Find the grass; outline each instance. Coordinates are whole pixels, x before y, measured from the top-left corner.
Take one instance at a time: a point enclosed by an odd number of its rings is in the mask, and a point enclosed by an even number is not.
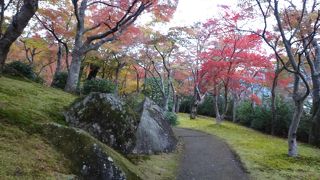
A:
[[[130,158],[145,175],[147,179],[158,180],[171,180],[176,179],[177,172],[178,168],[178,164],[182,150],[182,146],[178,144],[178,147],[176,151],[168,154],[164,153],[159,154],[155,155],[145,156],[134,156]]]
[[[48,179],[49,176],[52,179],[67,178],[68,174],[72,174],[69,170],[69,161],[54,148],[40,137],[39,135],[31,135],[23,131],[16,127],[11,126],[6,124],[0,123],[0,179]]]
[[[4,179],[52,179],[67,178],[71,173],[69,169],[70,162],[67,159],[42,137],[38,134],[32,134],[28,133],[31,126],[37,123],[52,122],[64,123],[63,117],[61,111],[64,107],[69,105],[77,97],[59,90],[46,87],[39,84],[29,82],[17,79],[13,79],[2,76],[0,79],[0,162],[0,177]]]
[[[315,148],[305,144],[299,143],[299,157],[295,158],[291,158],[287,156],[287,140],[267,135],[245,127],[229,122],[224,122],[220,125],[216,124],[213,118],[203,117],[199,117],[195,120],[190,120],[188,114],[179,114],[178,118],[179,122],[179,127],[195,129],[215,135],[223,139],[236,153],[246,169],[250,174],[253,179],[304,179],[313,180],[320,179],[320,149]]]
[[[0,119],[6,119],[8,124],[14,124],[20,127],[31,123],[35,123],[56,122],[62,124],[64,123],[64,119],[61,112],[63,108],[67,106],[75,100],[76,96],[64,92],[60,90],[43,86],[39,84],[22,81],[17,79],[13,79],[2,76],[0,79]]]

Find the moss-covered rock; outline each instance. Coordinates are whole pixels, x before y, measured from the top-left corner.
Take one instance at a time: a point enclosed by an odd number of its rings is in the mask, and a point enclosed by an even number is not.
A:
[[[95,137],[104,143],[118,151],[124,154],[130,153],[134,147],[135,143],[135,135],[138,123],[137,115],[116,96],[112,94],[100,93],[91,93],[81,100],[76,102],[64,113],[66,120],[71,126],[79,128],[84,130],[88,132]]]
[[[98,139],[109,146],[119,151],[123,154],[128,154],[132,153],[141,154],[151,154],[161,152],[170,152],[175,149],[177,141],[168,122],[165,119],[164,112],[158,105],[148,98],[138,96],[124,100],[112,94],[98,93],[92,93],[84,98],[75,102],[65,114],[66,120],[71,126],[85,130]]]
[[[84,131],[79,129],[66,127],[61,125],[55,124],[43,124],[40,133],[47,138],[50,143],[51,143],[71,161],[72,165],[72,169],[73,173],[77,175],[82,179],[115,179],[143,179],[140,171],[132,164],[126,159],[118,153],[96,139]]]

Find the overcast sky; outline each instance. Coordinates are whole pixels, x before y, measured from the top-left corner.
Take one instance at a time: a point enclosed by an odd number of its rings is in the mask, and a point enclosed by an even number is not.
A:
[[[235,6],[237,1],[238,0],[196,0],[198,1],[192,0],[179,0],[178,6],[175,12],[173,17],[168,24],[164,25],[163,24],[159,24],[154,27],[155,29],[163,32],[167,32],[167,31],[170,27],[179,26],[186,26],[194,24],[196,22],[202,21],[203,22],[207,19],[208,19],[216,15],[218,15],[218,10],[217,6],[220,5],[224,5]],[[145,14],[138,18],[138,23],[145,24],[146,22],[150,22],[150,16],[147,14]]]
[[[236,6],[236,4],[237,0],[196,0],[198,1],[192,0],[179,0],[179,3],[176,11],[173,18],[169,23],[173,26],[177,26],[190,25],[198,21],[204,21],[209,18],[213,17],[213,16],[218,14],[217,6],[220,5],[227,5],[232,6],[232,5]]]

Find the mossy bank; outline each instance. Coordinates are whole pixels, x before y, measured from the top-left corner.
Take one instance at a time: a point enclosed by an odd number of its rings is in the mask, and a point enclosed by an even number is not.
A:
[[[74,102],[77,96],[69,94],[57,89],[47,87],[22,79],[14,79],[2,76],[0,79],[0,173],[0,179],[72,179],[80,174],[83,167],[83,161],[97,160],[96,158],[114,162],[119,169],[126,174],[127,179],[149,179],[154,173],[144,169],[142,165],[137,166],[120,154],[102,143],[83,131],[73,128],[67,127],[62,113],[64,109]],[[90,154],[93,150],[98,151],[109,156],[97,156]],[[157,166],[166,162],[167,158],[159,158],[155,164]],[[173,177],[175,171],[172,169],[165,170]],[[170,159],[170,163],[176,164],[176,161]]]

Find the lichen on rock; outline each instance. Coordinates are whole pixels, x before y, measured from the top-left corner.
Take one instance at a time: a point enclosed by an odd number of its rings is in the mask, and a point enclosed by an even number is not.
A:
[[[121,156],[94,138],[84,131],[79,129],[71,128],[55,124],[43,124],[41,130],[42,128],[42,133],[47,140],[51,143],[67,157],[71,161],[72,165],[71,170],[78,176],[82,179],[100,179],[104,180],[115,179],[119,180],[130,179],[141,179],[141,176],[137,170],[130,169],[130,162],[126,160],[119,158]]]
[[[134,98],[123,100],[113,94],[99,93],[92,93],[81,100],[76,102],[64,113],[66,120],[71,126],[83,129],[107,145],[124,154],[128,154],[132,153],[139,154],[151,154],[161,152],[169,152],[175,149],[177,141],[168,122],[165,119],[163,110],[158,105],[148,98]]]
[[[136,114],[132,113],[125,104],[116,96],[112,94],[100,93],[91,93],[83,99],[73,104],[69,110],[64,113],[66,120],[71,126],[75,127],[80,128],[88,132],[102,142],[119,151],[124,154],[130,153],[134,147],[135,143],[135,134],[137,127],[138,122]]]
[[[136,134],[136,144],[133,153],[140,154],[151,154],[161,152],[170,152],[174,150],[176,146],[177,141],[171,128],[169,124],[165,119],[164,115],[164,111],[154,102],[148,98],[145,98],[142,106],[143,106],[138,127]]]

